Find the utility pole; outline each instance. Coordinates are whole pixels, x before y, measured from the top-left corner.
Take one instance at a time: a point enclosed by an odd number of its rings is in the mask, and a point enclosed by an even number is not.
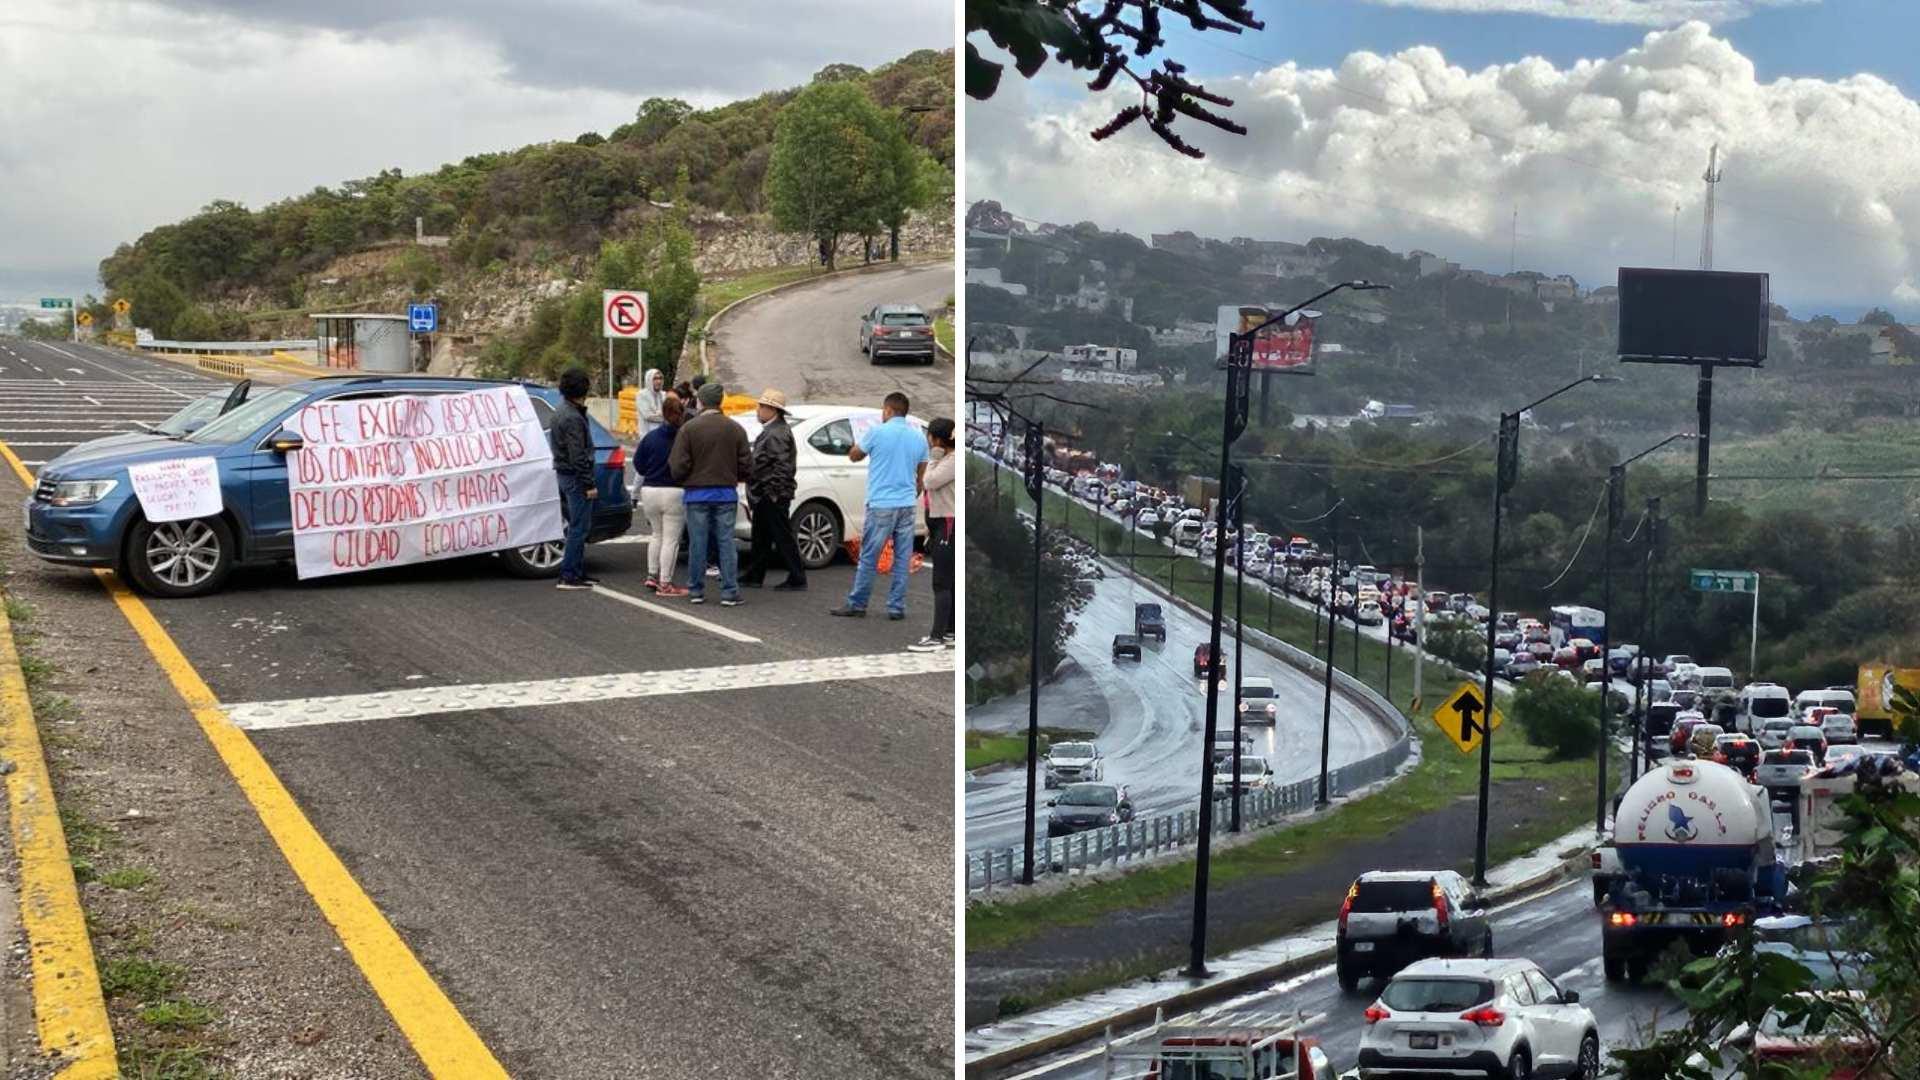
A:
[[[1708,475],[1710,456],[1711,409],[1715,365],[1709,360],[1700,365],[1697,389],[1698,434],[1695,502],[1694,513],[1696,518],[1704,515],[1708,499]],[[1709,165],[1702,178],[1706,186],[1706,194],[1700,270],[1713,269],[1716,189],[1723,175],[1717,165],[1717,142],[1710,150]]]
[[[1231,831],[1237,833],[1241,831],[1242,707],[1242,682],[1244,670],[1243,602],[1247,555],[1240,540],[1243,529],[1246,486],[1245,470],[1236,464],[1229,479],[1233,491],[1231,508],[1235,531],[1236,571],[1234,691],[1233,747]]]
[[[1417,618],[1413,620],[1415,649],[1414,654],[1414,681],[1411,711],[1416,714],[1421,710],[1423,689],[1423,666],[1425,647],[1424,633],[1427,605],[1424,587],[1424,546],[1423,527],[1416,525],[1416,591],[1419,596]]]
[[[1602,681],[1599,695],[1599,745],[1597,753],[1596,816],[1596,837],[1604,837],[1606,817],[1608,746],[1611,686],[1611,632],[1616,616],[1612,601],[1612,553],[1623,509],[1625,464],[1617,464],[1609,468],[1606,497],[1607,521],[1602,543],[1603,569],[1603,620],[1601,630]]]

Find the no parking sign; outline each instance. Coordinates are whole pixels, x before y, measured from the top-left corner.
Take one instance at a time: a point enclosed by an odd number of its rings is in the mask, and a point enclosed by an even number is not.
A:
[[[647,337],[649,320],[648,295],[645,291],[607,290],[603,292],[603,335],[608,338],[643,339]]]

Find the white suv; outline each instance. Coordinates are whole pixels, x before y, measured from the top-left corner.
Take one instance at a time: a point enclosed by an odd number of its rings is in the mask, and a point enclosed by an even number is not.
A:
[[[1562,991],[1535,963],[1524,959],[1435,959],[1419,961],[1396,974],[1365,1013],[1366,1024],[1358,1055],[1358,1075],[1364,1080],[1405,1076],[1472,1075],[1495,1077],[1567,1076],[1593,1080],[1600,1072],[1600,1050],[1595,1019],[1573,991]]]

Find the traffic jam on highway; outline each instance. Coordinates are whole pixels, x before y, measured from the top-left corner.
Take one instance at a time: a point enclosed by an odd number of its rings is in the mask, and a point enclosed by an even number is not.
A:
[[[1338,906],[1331,964],[1203,1009],[1090,1041],[1002,1077],[1224,1077],[1601,1076],[1611,1049],[1631,1046],[1685,1018],[1685,1006],[1651,978],[1665,955],[1731,956],[1737,935],[1750,933],[1760,949],[1800,960],[1820,975],[1816,994],[1840,993],[1866,958],[1846,952],[1846,916],[1804,907],[1805,887],[1835,856],[1847,818],[1837,807],[1864,776],[1920,796],[1920,747],[1896,745],[1885,713],[1862,718],[1854,687],[1789,688],[1766,680],[1739,681],[1730,669],[1675,652],[1652,657],[1626,641],[1603,649],[1606,613],[1581,606],[1554,607],[1543,619],[1487,608],[1475,594],[1419,585],[1385,569],[1333,560],[1307,537],[1248,524],[1226,541],[1225,562],[1249,583],[1415,650],[1439,626],[1459,626],[1496,642],[1493,665],[1506,689],[1523,680],[1561,680],[1612,696],[1633,776],[1612,798],[1608,831],[1591,844],[1588,873],[1524,898],[1494,900],[1452,869],[1374,871],[1354,879]],[[1122,466],[1050,444],[1045,486],[1164,549],[1211,560],[1221,542],[1210,507],[1126,478]],[[1127,775],[1114,769],[1097,739],[1054,743],[1040,763],[1050,798],[1049,837],[1114,826],[1132,815]],[[1801,1018],[1770,1013],[1718,1034],[1770,1069],[1821,1060],[1852,1077],[1870,1052],[1855,1040],[1803,1030]],[[1134,628],[1113,638],[1113,664],[1134,664],[1163,651],[1190,667],[1200,688],[1214,661],[1205,640],[1168,640],[1163,603],[1139,602]],[[969,430],[967,447],[984,461],[1019,471],[1028,464],[1020,444],[984,426]],[[1241,726],[1271,721],[1277,706],[1270,679],[1247,679],[1239,690]],[[1125,576],[1124,551],[1105,557],[1078,540],[1083,575]],[[1217,798],[1227,798],[1233,726],[1213,753]],[[1264,785],[1271,769],[1263,757],[1242,758],[1243,787]],[[1863,667],[1863,685],[1883,674]]]

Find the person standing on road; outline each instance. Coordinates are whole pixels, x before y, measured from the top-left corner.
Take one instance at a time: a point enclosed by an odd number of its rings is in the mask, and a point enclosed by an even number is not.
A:
[[[667,394],[663,373],[657,369],[647,369],[636,395],[636,413],[638,425],[638,436],[642,439],[665,422],[663,411],[664,401]]]
[[[932,628],[926,637],[908,647],[909,651],[925,653],[954,648],[954,611],[955,477],[957,462],[954,439],[954,420],[940,416],[929,423],[926,436],[929,447],[929,462],[924,468],[922,485],[926,502],[928,531],[928,553],[933,565],[934,618]]]
[[[869,460],[865,514],[855,579],[844,604],[829,613],[840,617],[864,617],[882,550],[890,539],[893,545],[892,571],[887,606],[889,620],[904,619],[921,477],[928,457],[928,442],[907,420],[910,404],[906,395],[894,391],[883,400],[882,422],[871,427],[848,454],[851,464]]]
[[[684,500],[689,537],[688,592],[690,603],[704,603],[704,571],[710,547],[718,554],[722,607],[740,605],[737,575],[737,551],[734,532],[738,500],[737,486],[752,479],[751,451],[744,429],[718,409],[724,391],[719,383],[706,383],[698,393],[701,410],[678,429],[668,461],[672,478],[684,488]]]
[[[790,505],[796,491],[797,450],[787,419],[787,403],[785,393],[768,387],[758,400],[758,418],[763,426],[752,444],[752,477],[748,489],[752,536],[751,555],[747,569],[741,574],[741,584],[756,588],[761,586],[769,563],[776,552],[787,571],[787,578],[773,588],[782,591],[801,591],[807,589],[806,570],[791,529]]]
[[[643,437],[635,452],[634,465],[639,478],[639,497],[649,528],[646,588],[664,597],[686,596],[687,592],[673,583],[681,537],[686,523],[684,493],[672,476],[670,458],[677,433],[685,418],[685,409],[678,396],[670,392],[663,394],[662,422]]]
[[[565,401],[554,417],[549,433],[550,448],[561,497],[566,530],[557,588],[564,590],[590,589],[598,581],[585,573],[584,558],[586,539],[591,524],[592,504],[597,497],[593,440],[585,409],[585,402],[591,383],[585,370],[574,366],[562,373],[557,386]]]

